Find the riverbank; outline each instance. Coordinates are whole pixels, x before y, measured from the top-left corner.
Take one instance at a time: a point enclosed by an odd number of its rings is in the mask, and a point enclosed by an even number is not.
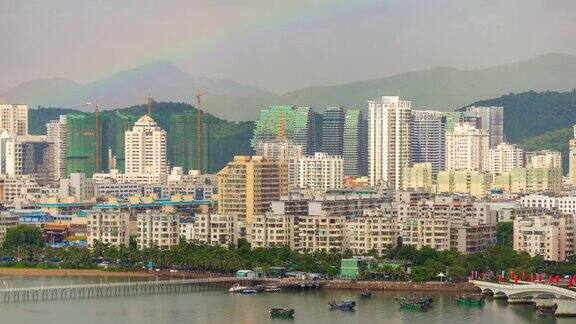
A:
[[[150,277],[154,277],[155,273],[145,272],[126,272],[106,271],[98,269],[46,269],[24,268],[0,268],[0,276],[36,276],[59,277],[143,277],[141,278]]]
[[[363,289],[378,290],[405,291],[438,291],[461,292],[472,292],[477,290],[472,284],[466,282],[464,283],[450,283],[430,282],[424,283],[402,282],[376,281],[366,281],[332,280],[327,282],[323,287],[327,289],[352,290],[365,290]]]

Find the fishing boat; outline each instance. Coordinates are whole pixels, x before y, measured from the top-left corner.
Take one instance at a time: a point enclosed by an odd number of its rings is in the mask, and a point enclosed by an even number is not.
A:
[[[396,298],[399,303],[400,307],[400,309],[409,310],[415,310],[424,311],[431,307],[432,305],[433,299],[429,297],[418,298],[414,297],[410,298],[409,298],[400,297]]]
[[[554,315],[557,309],[557,304],[552,304],[554,305],[543,305],[537,306],[537,311],[539,315],[544,316],[550,315]]]
[[[371,291],[367,289],[361,293],[360,296],[363,299],[370,299],[372,295]]]
[[[484,297],[480,294],[470,294],[466,295],[458,296],[457,301],[458,305],[471,306],[483,306],[484,304]]]
[[[356,302],[354,301],[330,301],[329,304],[331,310],[340,310],[353,311],[356,305]]]
[[[244,291],[246,289],[248,289],[248,287],[242,286],[238,284],[233,285],[228,291],[232,293],[240,293]]]
[[[272,308],[269,312],[270,317],[273,318],[279,318],[290,319],[294,318],[295,311],[291,308]]]

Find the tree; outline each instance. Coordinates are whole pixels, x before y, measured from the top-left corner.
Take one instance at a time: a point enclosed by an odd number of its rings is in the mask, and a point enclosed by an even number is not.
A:
[[[501,222],[497,224],[497,243],[499,246],[512,247],[513,243],[513,222]]]
[[[42,248],[43,244],[42,231],[37,227],[23,225],[19,225],[8,229],[5,236],[2,246],[4,250],[9,253],[13,253],[24,252],[29,259],[32,256],[36,250]]]

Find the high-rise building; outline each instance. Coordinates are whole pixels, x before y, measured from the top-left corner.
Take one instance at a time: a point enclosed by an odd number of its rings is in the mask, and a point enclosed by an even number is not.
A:
[[[487,165],[489,142],[489,137],[488,132],[482,129],[478,129],[467,123],[460,123],[455,126],[454,130],[446,132],[446,147],[445,170],[471,170],[482,171],[486,169]]]
[[[5,131],[11,134],[20,136],[23,135],[28,135],[28,109],[27,105],[19,104],[5,104],[2,102],[0,102],[0,132]]]
[[[322,129],[322,152],[326,153],[330,155],[339,156],[343,156],[344,134],[345,119],[346,111],[341,107],[329,107],[324,110]]]
[[[560,151],[546,150],[541,150],[539,151],[526,152],[526,162],[527,160],[526,166],[534,168],[545,168],[549,167],[554,168],[562,168],[562,156]]]
[[[507,172],[511,172],[515,168],[521,168],[525,166],[525,158],[524,149],[518,146],[519,145],[505,143],[503,142],[492,148],[488,149],[488,164],[487,171],[488,171],[494,174],[501,174]]]
[[[503,142],[504,142],[504,107],[478,107],[472,106],[466,108],[465,117],[477,118],[478,123],[477,127],[484,130],[488,131],[489,137],[489,143],[490,147],[494,147]]]
[[[53,161],[54,157],[53,144],[47,141],[46,136],[31,135],[21,136],[7,135],[8,133],[4,131],[0,150],[4,153],[3,158],[3,167],[5,174],[11,177],[16,177],[24,175],[28,175],[33,176],[37,183],[41,185],[51,184],[54,180],[54,172]]]
[[[91,177],[95,173],[103,172],[108,170],[108,155],[107,148],[104,147],[102,137],[103,133],[109,134],[109,118],[100,114],[97,125],[95,115],[91,114],[69,114],[66,118],[67,131],[66,168],[68,174],[75,173],[84,173],[87,177]]]
[[[54,160],[53,164],[54,166],[54,177],[55,181],[59,182],[59,180],[67,177],[66,166],[67,133],[66,124],[66,115],[61,115],[58,120],[49,121],[46,125],[47,131],[47,141],[53,144]]]
[[[125,154],[126,162],[125,164],[126,174],[149,174],[154,175],[167,174],[166,134],[150,116],[144,115],[136,122],[133,128],[125,132]]]
[[[433,175],[445,169],[445,137],[446,127],[445,129],[446,120],[444,113],[436,111],[430,111],[412,110],[411,114],[410,135],[411,144],[410,147],[411,151],[410,154],[412,163],[431,163]]]
[[[279,199],[281,195],[287,194],[287,173],[285,168],[279,163],[275,161],[271,161],[259,156],[235,156],[233,161],[229,162],[217,175],[218,187],[218,214],[237,216],[238,221],[243,221],[250,224],[254,215],[265,213],[269,208],[271,201]]]
[[[376,101],[369,101],[368,137],[369,176],[371,185],[379,185],[384,184],[395,189],[400,189],[402,182],[402,170],[410,165],[410,127],[411,101],[401,101],[399,97],[389,96],[385,96]]]
[[[345,116],[343,140],[343,151],[342,155],[344,160],[344,175],[349,176],[363,176],[367,174],[367,121],[363,117],[362,110],[347,110]]]
[[[304,189],[310,189],[312,192],[317,191],[324,192],[331,189],[338,189],[343,187],[343,160],[341,156],[335,156],[324,153],[316,152],[314,156],[305,156],[298,160],[299,168],[298,187]]]
[[[205,114],[202,121],[203,125],[201,128],[202,133],[201,156],[198,160],[198,152],[197,129],[196,110],[191,110],[181,114],[170,116],[168,134],[168,159],[173,167],[182,167],[185,172],[192,170],[199,170],[206,173],[209,169],[208,161],[209,147],[208,143],[209,137],[209,127],[206,127],[206,123]]]
[[[569,142],[569,178],[570,182],[572,185],[576,185],[576,125],[574,125],[573,130],[574,138],[572,138]]]
[[[281,106],[270,106],[268,110],[261,110],[259,119],[256,124],[251,144],[254,149],[255,149],[259,140],[272,140],[278,138],[279,126],[282,120],[285,125],[285,133],[287,138],[291,140],[296,144],[302,145],[303,153],[309,155],[314,154],[316,150],[315,118],[311,107]]]

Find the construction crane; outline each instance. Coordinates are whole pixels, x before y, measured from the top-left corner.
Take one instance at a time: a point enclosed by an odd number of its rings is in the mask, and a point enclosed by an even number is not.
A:
[[[202,92],[201,90],[197,90],[196,96],[196,111],[197,109],[196,118],[196,148],[197,168],[201,173],[203,172],[202,167],[202,143],[203,145],[202,138],[202,118],[201,101],[201,97],[207,94],[207,92]]]

